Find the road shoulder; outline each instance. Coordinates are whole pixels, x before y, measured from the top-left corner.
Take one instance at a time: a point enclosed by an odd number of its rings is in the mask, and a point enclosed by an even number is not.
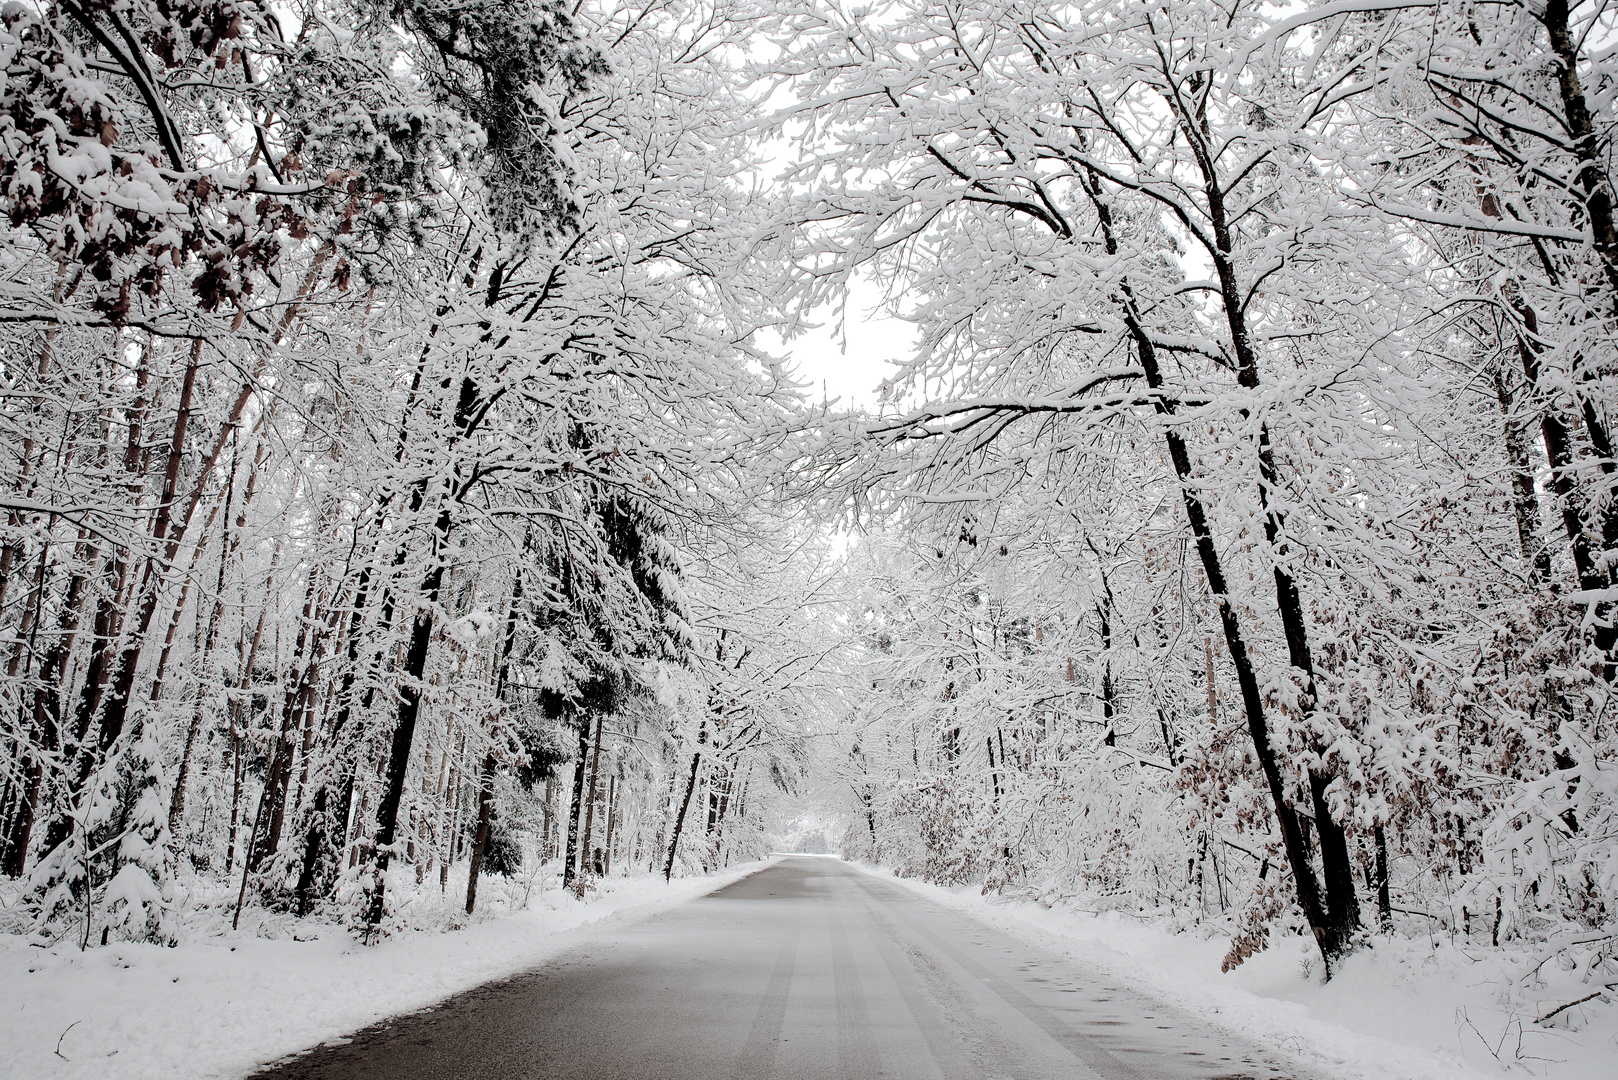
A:
[[[1433,1002],[1422,1003],[1413,988],[1390,979],[1378,998],[1364,971],[1347,971],[1341,992],[1304,973],[1303,941],[1281,941],[1251,969],[1223,976],[1218,967],[1226,942],[1173,933],[1116,912],[1095,913],[982,896],[976,887],[949,889],[897,876],[879,867],[850,863],[864,873],[906,889],[1060,959],[1094,969],[1298,1064],[1300,1069],[1350,1080],[1479,1080],[1502,1075],[1504,1070],[1475,1068],[1451,1017],[1434,1016]],[[1594,1080],[1598,1074],[1575,1070],[1551,1073],[1553,1080]],[[1359,1013],[1334,1008],[1339,998],[1353,998]],[[1384,1019],[1402,1013],[1403,1025],[1393,1026]]]
[[[0,946],[0,1077],[17,1080],[112,1080],[127,1077],[238,1077],[266,1063],[393,1016],[418,1011],[472,987],[525,970],[615,927],[638,922],[755,873],[774,859],[732,867],[721,874],[664,883],[659,875],[611,879],[601,893],[584,903],[556,891],[535,895],[527,909],[450,931],[407,931],[369,948],[355,942],[341,927],[307,921],[288,927],[200,933],[175,948],[127,943],[83,951],[67,941],[49,949]]]

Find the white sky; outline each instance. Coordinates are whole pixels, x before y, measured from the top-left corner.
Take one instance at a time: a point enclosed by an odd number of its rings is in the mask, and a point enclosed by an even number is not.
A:
[[[801,380],[812,384],[811,398],[842,399],[842,406],[874,411],[878,402],[876,390],[880,382],[892,372],[889,362],[909,357],[915,337],[913,325],[871,312],[876,303],[864,301],[856,284],[848,303],[840,333],[835,313],[828,309],[820,315],[821,327],[780,347],[779,353],[788,358],[788,368]]]

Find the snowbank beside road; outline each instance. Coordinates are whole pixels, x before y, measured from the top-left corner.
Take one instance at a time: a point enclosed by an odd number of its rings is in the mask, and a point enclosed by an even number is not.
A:
[[[1168,1002],[1346,1080],[1478,1080],[1505,1075],[1546,1077],[1550,1080],[1611,1080],[1618,1072],[1618,1009],[1595,999],[1560,1014],[1553,1025],[1535,1024],[1536,1017],[1603,986],[1589,986],[1550,963],[1535,977],[1536,991],[1520,990],[1529,958],[1491,949],[1473,953],[1441,938],[1417,941],[1385,940],[1350,957],[1329,983],[1320,981],[1318,952],[1301,938],[1282,939],[1229,974],[1219,972],[1229,941],[1176,933],[1118,912],[1097,912],[982,896],[975,886],[949,890],[866,867],[871,872],[1018,938],[1132,982]]]
[[[66,942],[50,948],[29,947],[21,936],[0,935],[0,1074],[6,1080],[170,1080],[240,1076],[254,1067],[399,1013],[426,1007],[453,993],[528,968],[586,939],[593,923],[642,919],[754,872],[768,861],[734,867],[720,875],[665,882],[658,876],[605,879],[600,892],[583,903],[558,890],[533,893],[528,908],[477,921],[455,931],[405,931],[374,947],[363,947],[338,926],[310,921],[248,922],[259,917],[249,909],[240,931],[199,935],[173,949],[125,942],[83,951]]]

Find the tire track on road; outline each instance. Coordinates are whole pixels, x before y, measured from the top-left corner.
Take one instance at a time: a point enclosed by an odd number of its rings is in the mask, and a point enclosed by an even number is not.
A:
[[[795,928],[784,940],[744,1046],[737,1060],[734,1074],[738,1080],[762,1080],[769,1075],[777,1054],[802,931]]]

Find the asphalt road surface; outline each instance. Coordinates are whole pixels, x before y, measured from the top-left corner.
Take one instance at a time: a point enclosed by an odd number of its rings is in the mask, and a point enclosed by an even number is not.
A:
[[[904,889],[830,858],[795,857],[640,924],[611,931],[529,973],[479,987],[421,1013],[398,1017],[268,1068],[258,1080],[628,1080],[1144,1080],[1306,1080],[1249,1045],[1093,971],[1052,958]]]

